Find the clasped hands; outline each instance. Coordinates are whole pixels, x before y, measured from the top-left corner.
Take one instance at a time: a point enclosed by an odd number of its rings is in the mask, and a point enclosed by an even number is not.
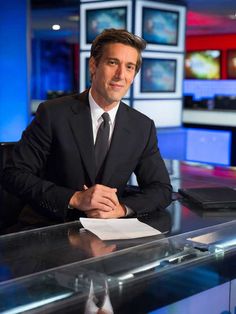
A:
[[[70,200],[69,205],[74,208],[76,208],[85,212],[86,216],[90,218],[115,218],[124,217],[126,214],[126,210],[124,205],[120,204],[117,195],[117,189],[98,184],[97,184],[89,188],[85,186],[83,191],[78,191],[74,193]]]

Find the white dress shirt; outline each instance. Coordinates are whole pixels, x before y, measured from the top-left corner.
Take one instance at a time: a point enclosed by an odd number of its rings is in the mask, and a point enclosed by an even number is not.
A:
[[[93,134],[94,144],[95,144],[97,133],[100,125],[103,121],[102,115],[105,111],[96,103],[91,94],[91,89],[89,92],[89,100],[91,115],[92,120]],[[115,124],[115,120],[116,116],[119,106],[120,102],[114,108],[106,112],[109,114],[110,120],[110,126],[109,141],[109,145],[110,145]],[[125,205],[124,205],[126,209],[126,216],[130,216],[134,213],[132,209],[131,209]]]
[[[93,132],[94,144],[95,144],[97,133],[100,126],[103,121],[102,115],[105,111],[96,103],[91,94],[91,91],[89,91],[89,101],[91,113],[92,122]],[[115,124],[115,119],[117,111],[119,107],[119,102],[118,105],[112,109],[106,112],[109,114],[110,120],[110,125],[109,142],[109,146],[111,141],[111,140]]]

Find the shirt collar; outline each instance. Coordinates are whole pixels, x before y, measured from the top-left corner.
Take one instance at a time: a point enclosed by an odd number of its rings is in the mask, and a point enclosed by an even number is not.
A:
[[[91,112],[92,120],[97,122],[101,116],[105,111],[96,103],[91,94],[91,90],[89,90],[89,100],[90,108]],[[116,106],[112,109],[106,112],[110,113],[109,114],[111,123],[114,124],[115,119],[117,111],[119,107],[120,101],[117,106]]]

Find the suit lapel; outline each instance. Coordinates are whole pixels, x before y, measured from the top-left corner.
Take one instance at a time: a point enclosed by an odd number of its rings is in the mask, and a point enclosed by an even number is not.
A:
[[[104,168],[102,179],[102,184],[107,185],[114,172],[114,165],[117,160],[119,160],[119,153],[121,149],[123,149],[121,145],[123,144],[124,146],[127,141],[128,137],[131,136],[132,131],[130,127],[128,126],[130,125],[129,120],[128,108],[122,103],[121,103],[118,110],[116,117],[115,126],[110,147]]]
[[[85,93],[80,94],[77,102],[72,105],[71,108],[74,113],[70,121],[72,132],[79,149],[83,163],[88,174],[90,178],[92,186],[95,182],[95,162],[94,143],[93,136],[91,115],[90,110],[88,99],[88,92],[83,92]],[[130,126],[129,115],[129,109],[121,101],[116,117],[115,126],[110,147],[104,168],[102,179],[102,184],[107,185],[114,172],[114,165],[119,159],[119,153],[121,148],[122,150],[121,143],[126,143],[128,138],[132,135],[132,127]]]
[[[72,105],[72,110],[74,114],[70,122],[71,128],[76,142],[79,147],[79,152],[80,150],[82,160],[86,170],[90,178],[92,185],[95,181],[95,166],[94,145],[92,127],[92,123],[89,104],[88,101],[88,94],[89,93],[85,92],[80,95],[77,103]]]

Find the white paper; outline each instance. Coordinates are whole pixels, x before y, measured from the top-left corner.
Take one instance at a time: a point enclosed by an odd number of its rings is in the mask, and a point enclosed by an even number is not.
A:
[[[155,229],[144,223],[140,222],[137,218],[121,219],[106,219],[84,218],[80,218],[80,221],[84,228],[88,230],[98,236],[102,240],[130,239],[157,235],[162,233]]]

